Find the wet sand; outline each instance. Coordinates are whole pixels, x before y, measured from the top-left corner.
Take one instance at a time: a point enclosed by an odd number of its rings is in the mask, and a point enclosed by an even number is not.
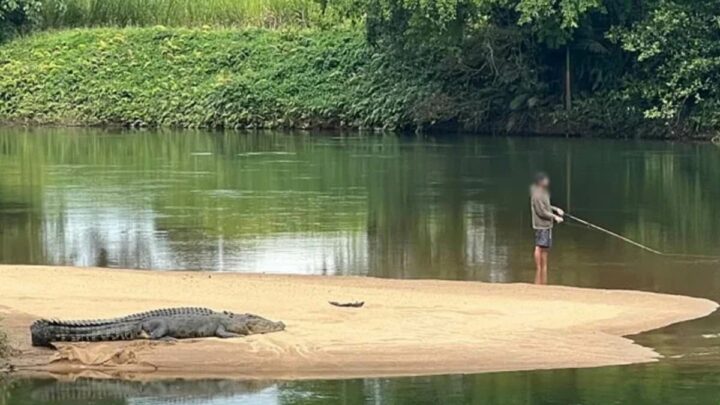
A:
[[[427,280],[399,280],[353,277],[286,276],[196,272],[173,272],[26,266],[0,266],[0,317],[14,347],[21,353],[12,360],[19,372],[143,379],[174,377],[197,378],[221,377],[228,378],[287,379],[421,375],[603,366],[657,361],[659,354],[622,337],[710,314],[718,305],[710,300],[632,291],[616,291],[521,284],[497,284]],[[286,323],[287,331],[235,339],[192,339],[173,343],[144,341],[61,344],[58,351],[30,347],[28,326],[39,317],[68,319],[113,317],[155,308],[176,306],[204,306],[219,310],[249,312]],[[366,301],[363,308],[340,308],[329,305],[327,301]]]

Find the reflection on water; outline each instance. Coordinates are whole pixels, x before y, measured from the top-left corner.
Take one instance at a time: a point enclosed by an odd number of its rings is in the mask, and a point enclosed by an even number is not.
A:
[[[57,382],[50,380],[19,380],[8,382],[4,388],[0,388],[0,405],[53,405],[68,404],[121,405],[157,405],[304,404],[330,405],[341,404],[495,404],[500,405],[529,404],[717,404],[720,373],[717,369],[686,367],[672,364],[672,360],[665,364],[607,367],[595,369],[565,370],[383,379],[276,382],[201,380],[149,382],[94,380],[81,379],[74,382]]]
[[[527,188],[530,175],[540,168],[552,174],[555,203],[582,217],[664,251],[720,255],[720,150],[712,145],[589,140],[480,138],[406,140],[393,137],[350,138],[288,134],[105,132],[90,130],[0,128],[0,262],[165,269],[183,268],[225,271],[368,275],[395,278],[433,278],[505,282],[532,281],[534,272]],[[583,370],[403,379],[307,382],[272,384],[256,393],[231,393],[234,397],[273,403],[356,403],[360,402],[415,403],[438,398],[454,398],[456,403],[551,403],[666,402],[675,396],[690,404],[697,392],[704,399],[720,397],[720,337],[720,316],[715,316],[640,336],[638,340],[670,357],[656,365]],[[674,260],[658,257],[578,225],[568,224],[557,227],[549,278],[550,283],[579,286],[640,289],[720,299],[720,261]],[[22,381],[7,390],[15,403],[34,403],[27,397],[48,382]],[[125,399],[129,403],[155,403],[135,393]],[[204,398],[202,403],[233,403],[226,399]],[[135,391],[136,385],[117,385]]]
[[[100,404],[106,405],[117,404],[174,404],[245,403],[262,398],[271,402],[277,402],[278,394],[278,387],[273,382],[209,380],[171,380],[151,382],[108,380],[78,379],[74,381],[61,381],[37,379],[33,380],[16,379],[5,383],[5,396],[0,398],[0,405],[23,404]]]
[[[663,250],[720,255],[720,210],[716,208],[720,193],[715,180],[720,173],[717,148],[707,145],[542,139],[463,138],[450,140],[409,141],[396,138],[333,138],[304,135],[215,133],[113,133],[60,129],[30,131],[0,128],[0,260],[6,263],[44,263],[162,269],[178,268],[235,271],[329,274],[365,274],[386,277],[422,277],[500,281],[532,280],[531,246],[526,188],[530,174],[541,167],[553,174],[556,203],[592,220]],[[572,225],[558,229],[551,281],[564,284],[654,289],[674,288],[677,263],[658,261],[610,238]],[[688,263],[702,273],[716,264]],[[567,175],[572,175],[568,194]]]

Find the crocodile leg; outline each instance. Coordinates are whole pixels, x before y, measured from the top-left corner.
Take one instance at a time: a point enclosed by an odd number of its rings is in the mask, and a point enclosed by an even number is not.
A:
[[[148,333],[151,340],[157,340],[163,338],[167,335],[168,331],[168,326],[166,322],[158,319],[144,322],[142,327],[144,331]]]
[[[216,336],[220,338],[229,338],[242,337],[243,335],[227,331],[225,327],[223,325],[219,325],[215,333]]]

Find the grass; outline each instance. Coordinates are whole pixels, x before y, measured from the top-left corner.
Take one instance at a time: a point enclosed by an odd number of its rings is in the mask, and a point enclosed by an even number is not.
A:
[[[9,345],[7,336],[4,331],[0,330],[0,371],[2,368],[5,360],[7,360],[11,353],[11,350]]]
[[[45,28],[119,26],[149,26],[160,25],[176,27],[183,26],[187,27],[209,25],[217,26],[278,28],[290,26],[299,27],[307,27],[320,18],[321,11],[319,3],[315,0],[48,0],[43,4],[42,19]]]

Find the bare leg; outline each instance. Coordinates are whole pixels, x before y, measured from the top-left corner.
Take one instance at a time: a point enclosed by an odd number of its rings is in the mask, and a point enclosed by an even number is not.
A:
[[[542,261],[541,284],[545,285],[547,284],[548,264],[548,259],[549,253],[548,249],[547,249],[542,248],[541,251]]]
[[[534,258],[536,269],[535,284],[542,284],[542,273],[543,265],[542,248],[536,246],[534,252]]]

